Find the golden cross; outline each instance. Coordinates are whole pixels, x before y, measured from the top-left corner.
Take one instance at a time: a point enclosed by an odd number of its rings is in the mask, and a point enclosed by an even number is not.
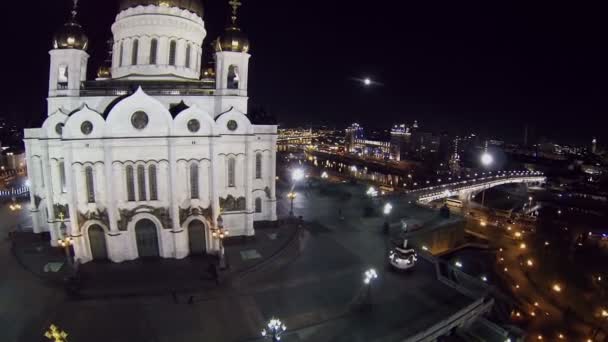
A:
[[[239,0],[231,0],[228,2],[230,6],[231,4],[232,10],[232,19],[233,25],[236,21],[237,17],[237,13],[238,9],[242,4]]]
[[[63,212],[60,212],[59,215],[58,215],[61,221],[64,221],[64,218],[65,216]]]
[[[49,330],[45,332],[44,336],[48,339],[53,341],[54,342],[67,342],[67,338],[68,334],[64,331],[61,331],[58,327],[53,324],[52,323]]]

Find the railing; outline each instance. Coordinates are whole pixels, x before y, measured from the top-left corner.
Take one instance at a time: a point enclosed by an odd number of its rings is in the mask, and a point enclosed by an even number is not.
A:
[[[28,195],[30,188],[26,186],[21,186],[23,187],[8,189],[10,190],[0,190],[0,198],[1,200],[10,199],[21,196]]]

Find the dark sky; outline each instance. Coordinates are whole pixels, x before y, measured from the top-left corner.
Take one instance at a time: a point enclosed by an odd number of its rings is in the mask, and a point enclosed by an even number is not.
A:
[[[252,40],[250,82],[251,103],[264,106],[286,125],[327,123],[342,127],[356,120],[368,126],[382,127],[417,119],[423,127],[455,133],[475,132],[508,138],[521,139],[524,123],[530,123],[536,135],[565,141],[573,139],[590,140],[593,135],[608,141],[607,67],[608,51],[606,42],[607,24],[599,3],[592,5],[583,2],[499,1],[440,1],[254,0],[242,0],[241,25]],[[67,18],[71,1],[66,0],[7,1],[2,25],[4,45],[1,62],[4,68],[1,115],[14,116],[32,125],[38,124],[45,115],[45,100],[48,84],[48,54],[52,34]],[[118,6],[115,0],[81,0],[81,13],[79,17],[91,40],[89,69],[93,73],[104,57],[105,46]],[[205,19],[208,32],[207,44],[223,29],[228,17],[227,0],[205,0]],[[378,87],[365,88],[351,79],[367,76],[381,83]]]

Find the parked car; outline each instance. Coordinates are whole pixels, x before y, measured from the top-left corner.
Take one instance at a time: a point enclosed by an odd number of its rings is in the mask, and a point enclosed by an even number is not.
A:
[[[414,249],[403,249],[397,247],[389,251],[389,262],[391,266],[398,270],[408,270],[412,268],[416,264],[417,260],[417,254]]]

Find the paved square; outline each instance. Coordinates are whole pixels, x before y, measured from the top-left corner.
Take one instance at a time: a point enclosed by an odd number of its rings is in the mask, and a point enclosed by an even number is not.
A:
[[[240,253],[243,260],[250,260],[259,259],[263,257],[258,253],[258,251],[254,249],[255,250],[249,250],[241,251]]]

